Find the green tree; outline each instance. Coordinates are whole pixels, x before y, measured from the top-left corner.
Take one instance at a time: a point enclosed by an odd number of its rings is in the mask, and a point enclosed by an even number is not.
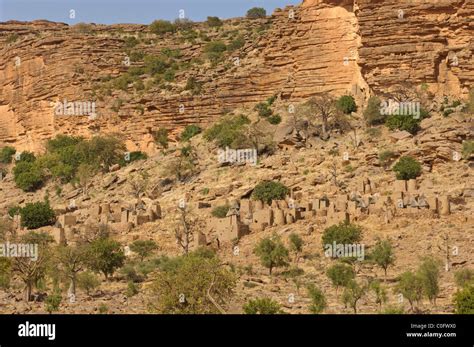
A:
[[[289,194],[289,190],[286,186],[279,182],[273,181],[263,181],[256,185],[253,191],[251,196],[253,200],[262,200],[270,204],[274,200],[282,200]]]
[[[263,266],[269,269],[269,274],[272,275],[273,268],[279,267],[288,266],[289,256],[289,252],[283,244],[281,240],[277,235],[274,235],[270,238],[265,238],[260,241],[255,248],[254,252],[260,259]]]
[[[206,24],[210,27],[221,27],[223,24],[219,17],[213,16],[208,16],[206,22]]]
[[[350,114],[357,111],[357,106],[353,97],[349,95],[344,95],[339,98],[336,102],[336,108],[345,114]]]
[[[324,249],[327,250],[328,245],[332,247],[334,243],[346,245],[347,244],[354,244],[360,241],[362,236],[362,228],[358,225],[342,222],[337,225],[333,225],[325,229],[322,236],[322,244]]]
[[[379,310],[381,310],[383,304],[387,302],[387,293],[385,287],[381,284],[380,280],[377,279],[370,282],[369,289],[374,293],[375,299],[375,303],[379,306]]]
[[[149,25],[149,29],[152,33],[160,35],[171,32],[175,32],[176,28],[174,24],[169,21],[165,20],[155,20]]]
[[[290,245],[290,249],[294,254],[294,259],[296,264],[298,263],[299,257],[303,249],[304,240],[297,234],[295,233],[291,233],[289,237]]]
[[[327,306],[327,302],[324,294],[321,289],[320,289],[313,284],[311,284],[307,286],[307,288],[308,294],[311,300],[311,304],[309,307],[310,312],[314,314],[318,314],[324,311],[324,310]]]
[[[393,249],[391,244],[389,240],[378,240],[372,251],[369,255],[369,259],[383,269],[385,274],[385,279],[387,275],[387,270],[389,266],[393,265],[395,261],[395,257],[393,253]]]
[[[439,293],[439,283],[438,283],[440,267],[440,261],[435,259],[431,257],[425,257],[419,267],[417,273],[421,281],[423,288],[423,293],[427,296],[431,303],[436,304],[436,299]]]
[[[381,102],[379,98],[375,97],[370,97],[366,108],[363,113],[364,118],[368,125],[375,125],[384,123],[385,119],[385,116],[381,114],[380,109],[381,111]]]
[[[252,19],[265,18],[266,16],[266,11],[264,8],[258,7],[254,7],[250,9],[249,9],[246,14],[247,18]]]
[[[21,161],[16,164],[13,170],[15,184],[19,188],[26,192],[31,192],[36,190],[40,188],[43,184],[45,180],[43,173],[38,166],[31,162]]]
[[[134,252],[138,254],[142,262],[146,257],[150,256],[153,251],[159,248],[155,241],[151,240],[136,240],[130,245],[130,249]]]
[[[170,259],[162,263],[156,279],[151,288],[155,297],[152,302],[150,308],[153,311],[168,314],[206,314],[225,313],[225,308],[228,299],[232,296],[236,283],[236,275],[224,266],[214,253],[206,252],[194,252],[182,256]]]
[[[346,306],[348,305],[353,309],[355,314],[357,314],[357,304],[360,299],[365,295],[367,288],[364,286],[359,285],[355,280],[351,280],[346,286],[342,295],[342,301]]]
[[[352,267],[349,265],[341,263],[336,263],[328,268],[326,274],[336,289],[336,294],[340,285],[344,287],[348,285],[350,281],[352,281],[355,277],[355,273]]]
[[[106,280],[108,280],[110,275],[114,273],[116,269],[120,268],[124,264],[125,256],[119,242],[106,238],[98,238],[91,243],[87,252],[87,262],[90,269],[97,272],[104,274]]]
[[[225,218],[230,208],[230,206],[226,204],[227,205],[223,205],[217,206],[213,209],[211,213],[212,215],[213,216],[217,218]]]
[[[28,229],[37,229],[44,226],[52,225],[55,223],[56,219],[54,211],[51,208],[48,201],[43,202],[27,203],[24,207],[20,209],[21,220],[22,226]]]
[[[99,280],[95,274],[89,271],[84,271],[86,272],[82,272],[77,275],[77,283],[79,288],[85,291],[89,295],[90,291],[95,289],[100,286],[100,282]]]
[[[8,146],[6,146],[0,149],[0,163],[6,164],[10,164],[12,162],[12,158],[15,153],[16,153],[16,149],[12,147]]]
[[[279,303],[269,298],[257,298],[255,299],[251,299],[243,306],[244,314],[261,314],[266,315],[279,314],[283,313],[283,312]]]
[[[413,135],[417,133],[420,128],[421,117],[418,118],[412,115],[389,115],[385,122],[386,126],[391,130],[397,129],[403,131],[407,131]]]
[[[33,245],[37,245],[36,252],[34,250],[32,256],[35,258],[25,257],[17,257],[12,259],[12,270],[22,280],[25,285],[25,301],[30,301],[33,287],[45,276],[48,264],[51,257],[51,249],[50,245],[54,240],[48,233],[39,233],[32,231],[20,237],[19,243]]]
[[[75,247],[67,246],[59,246],[56,253],[56,257],[58,264],[59,269],[70,282],[69,286],[68,295],[76,295],[76,291],[77,277],[78,273],[83,270],[86,262],[87,256],[87,249],[84,245],[74,246]]]
[[[400,275],[398,283],[395,290],[400,293],[409,301],[411,309],[413,310],[413,304],[421,300],[423,293],[423,283],[419,276],[410,271],[407,271]]]
[[[393,170],[396,174],[396,178],[400,180],[406,180],[413,179],[421,175],[422,168],[420,163],[413,158],[409,156],[404,156],[399,159],[399,161],[394,165]]]
[[[455,312],[458,314],[474,314],[474,284],[464,288],[456,293],[454,297]]]

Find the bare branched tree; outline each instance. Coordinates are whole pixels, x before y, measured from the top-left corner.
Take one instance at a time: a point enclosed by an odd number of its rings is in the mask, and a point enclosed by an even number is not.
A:
[[[312,98],[306,103],[309,107],[311,112],[313,113],[313,117],[319,118],[322,123],[322,131],[321,138],[324,140],[329,137],[329,126],[328,122],[330,118],[334,116],[336,112],[335,104],[335,100],[327,93],[322,94]]]

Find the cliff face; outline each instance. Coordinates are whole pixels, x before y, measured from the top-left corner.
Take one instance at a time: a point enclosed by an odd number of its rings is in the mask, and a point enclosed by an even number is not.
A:
[[[245,45],[217,66],[199,65],[177,74],[175,85],[168,90],[151,87],[140,93],[113,91],[111,95],[98,97],[94,90],[103,77],[120,75],[129,69],[123,65],[125,36],[139,34],[151,40],[151,44],[137,46],[145,54],[157,54],[165,47],[180,48],[184,62],[202,55],[204,43],[179,42],[171,35],[158,39],[149,34],[145,26],[135,25],[94,26],[95,34],[76,32],[65,24],[40,21],[28,23],[14,22],[0,23],[0,145],[11,144],[21,150],[41,150],[44,140],[60,133],[89,136],[100,131],[120,133],[126,138],[129,149],[153,150],[151,131],[159,127],[177,130],[186,124],[211,122],[225,110],[257,103],[276,93],[287,103],[300,101],[325,90],[336,95],[351,93],[362,100],[372,93],[387,93],[399,84],[414,86],[425,84],[435,94],[465,95],[474,84],[474,24],[471,19],[474,15],[474,2],[461,0],[419,1],[384,1],[307,0],[299,6],[276,11],[268,21],[232,20],[230,24],[236,28],[245,28]],[[65,99],[71,101],[96,101],[98,118],[78,117],[59,117],[54,115],[54,104]],[[189,76],[194,76],[203,83],[202,93],[194,96],[183,88]],[[255,36],[252,32],[265,25],[269,25],[264,34]],[[7,39],[16,33],[20,38],[13,43]],[[111,107],[120,98],[122,105],[119,109]],[[142,112],[136,111],[141,104]]]

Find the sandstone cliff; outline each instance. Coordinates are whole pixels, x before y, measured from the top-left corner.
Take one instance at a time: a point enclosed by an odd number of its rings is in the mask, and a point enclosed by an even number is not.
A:
[[[97,97],[94,88],[107,76],[118,76],[129,68],[123,64],[126,36],[142,35],[150,42],[139,44],[138,49],[148,54],[156,54],[164,47],[179,48],[185,61],[201,56],[205,42],[179,42],[172,34],[156,38],[142,25],[95,25],[93,34],[80,32],[64,24],[44,21],[0,23],[0,145],[11,144],[21,150],[41,150],[44,140],[60,133],[90,136],[98,132],[123,133],[129,148],[153,152],[154,146],[150,132],[161,126],[176,130],[189,123],[209,123],[225,110],[252,105],[276,94],[286,103],[297,102],[324,91],[339,95],[350,92],[362,101],[371,93],[389,93],[391,89],[401,84],[412,86],[424,84],[435,94],[465,95],[474,82],[474,2],[461,0],[425,1],[375,1],[309,0],[296,7],[279,8],[268,20],[233,19],[226,22],[227,26],[244,30],[245,45],[217,66],[197,65],[176,75],[176,84],[167,91],[152,87],[141,93],[115,91],[109,96]],[[54,115],[54,103],[63,100],[91,100],[97,102],[98,116],[95,120],[84,117],[58,117]],[[203,83],[201,95],[193,95],[182,88],[191,75]],[[124,105],[118,110],[111,107],[120,98]],[[13,34],[19,38],[11,43],[9,39]],[[142,105],[144,112],[137,112],[137,105]],[[218,34],[208,33],[211,39]],[[198,23],[198,31],[204,27]]]

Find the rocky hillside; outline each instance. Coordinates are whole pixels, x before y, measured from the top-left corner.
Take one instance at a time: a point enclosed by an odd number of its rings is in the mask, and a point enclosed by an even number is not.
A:
[[[303,100],[317,93],[327,91],[338,95],[350,93],[363,103],[370,93],[388,93],[400,84],[425,85],[432,93],[466,96],[474,80],[473,33],[472,20],[474,5],[469,1],[456,0],[418,2],[406,1],[305,1],[299,6],[277,10],[267,19],[251,20],[240,18],[229,20],[218,31],[199,22],[192,30],[160,35],[152,33],[143,25],[75,26],[39,21],[29,23],[17,22],[0,23],[0,144],[13,144],[21,150],[41,150],[43,141],[59,133],[79,134],[89,136],[99,132],[126,133],[128,149],[140,149],[152,153],[154,149],[150,133],[160,127],[176,130],[190,123],[207,124],[227,110],[259,102],[275,94],[290,103]],[[130,83],[121,89],[107,88],[104,82],[125,74],[130,68],[144,66],[143,55],[158,55],[163,48],[180,49],[179,66],[172,81],[165,85],[149,82],[137,90]],[[58,117],[54,112],[54,104],[63,100],[96,102],[97,118],[77,117]],[[218,63],[210,64],[204,51],[207,43],[213,41],[228,42],[239,41]],[[185,88],[190,76],[200,83],[200,90],[197,94]]]
[[[265,19],[236,18],[223,21],[221,26],[188,22],[170,32],[158,33],[152,25],[69,25],[44,21],[0,23],[0,237],[10,240],[29,236],[29,228],[52,236],[55,252],[46,268],[32,283],[31,301],[25,300],[25,281],[16,267],[6,276],[9,269],[0,257],[0,313],[39,313],[51,308],[50,299],[60,291],[63,299],[53,311],[68,313],[146,313],[167,299],[165,294],[157,295],[157,284],[180,263],[174,257],[199,249],[214,250],[222,268],[236,280],[229,296],[212,290],[217,277],[202,276],[212,284],[201,293],[208,312],[243,313],[243,306],[252,299],[270,298],[288,314],[311,313],[314,296],[308,286],[315,285],[326,298],[325,313],[352,313],[349,284],[335,286],[327,271],[343,261],[364,291],[356,304],[357,313],[393,312],[454,313],[457,309],[453,300],[461,288],[458,274],[463,270],[466,283],[472,282],[474,262],[473,112],[474,108],[474,3],[460,0],[426,1],[306,0],[299,6],[279,9]],[[106,235],[116,243],[125,260],[105,277],[84,258],[77,274],[87,273],[98,282],[85,290],[83,278],[71,300],[70,277],[65,278],[60,252],[92,244]],[[420,274],[419,265],[427,259],[436,259],[438,286],[434,301],[424,294],[412,300],[401,294],[404,272]],[[338,260],[326,255],[324,238],[332,227],[348,225],[361,231],[353,243],[364,247],[360,259],[345,255]],[[265,239],[279,240],[290,251],[286,261],[270,269],[255,249]],[[26,225],[24,209],[32,203],[47,201],[55,215],[39,227]],[[383,114],[380,101],[390,99],[417,103],[419,113]],[[64,102],[95,102],[95,112],[78,115],[57,114],[58,104]],[[381,239],[391,244],[393,259],[386,271],[374,261],[373,253]],[[177,310],[157,310],[168,313],[183,312],[191,301],[181,300],[181,287],[167,303]],[[191,292],[202,283],[192,271],[175,281]],[[157,246],[144,256],[132,250],[137,241],[150,241]],[[381,301],[373,287],[373,282],[382,286],[386,298]],[[300,239],[302,248],[294,252],[294,239]],[[226,299],[215,303],[210,293]],[[6,146],[14,147],[6,161]],[[187,244],[184,231],[190,230],[191,238]],[[208,262],[204,256],[195,269]],[[84,138],[56,137],[63,134]]]

